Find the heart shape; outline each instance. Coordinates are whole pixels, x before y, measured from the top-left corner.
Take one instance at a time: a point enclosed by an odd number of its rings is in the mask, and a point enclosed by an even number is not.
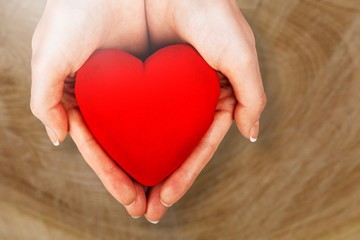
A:
[[[78,105],[87,125],[95,138],[112,159],[133,178],[144,186],[153,186],[161,182],[182,164],[198,144],[213,122],[216,107],[219,98],[220,90],[217,74],[191,46],[180,44],[166,47],[154,53],[143,62],[129,53],[115,49],[97,50],[77,72],[75,92]]]

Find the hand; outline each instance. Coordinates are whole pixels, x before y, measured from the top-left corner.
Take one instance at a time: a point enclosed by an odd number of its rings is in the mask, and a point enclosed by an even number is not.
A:
[[[253,142],[257,140],[259,129],[259,120],[266,103],[266,98],[259,69],[254,37],[253,33],[234,0],[195,0],[191,1],[177,0],[168,1],[158,0],[145,1],[145,5],[150,41],[154,50],[166,45],[177,43],[189,43],[194,46],[211,67],[219,71],[221,94],[217,107],[214,122],[198,146],[184,163],[163,183],[150,190],[147,209],[146,218],[156,222],[163,216],[167,207],[177,202],[186,192],[212,156],[231,125],[233,118],[242,135]]]
[[[45,126],[51,141],[56,145],[63,141],[69,131],[84,158],[97,174],[107,189],[119,202],[123,204],[131,216],[140,216],[145,213],[146,205],[146,199],[143,187],[133,182],[122,169],[117,166],[101,148],[90,133],[83,120],[77,106],[73,90],[75,73],[95,50],[99,48],[120,48],[140,57],[146,55],[148,48],[148,41],[144,5],[143,0],[95,0],[91,1],[83,0],[49,0],[43,15],[34,33],[33,40],[31,107],[33,114],[41,120]]]

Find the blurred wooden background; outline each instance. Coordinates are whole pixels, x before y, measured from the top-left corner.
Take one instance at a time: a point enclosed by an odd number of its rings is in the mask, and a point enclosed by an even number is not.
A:
[[[250,144],[240,136],[234,127],[227,135],[216,155],[184,198],[169,210],[165,218],[157,225],[150,224],[144,219],[132,220],[122,208],[106,191],[96,176],[85,163],[70,138],[59,148],[52,147],[41,124],[30,114],[29,107],[31,41],[32,33],[44,7],[45,0],[0,0],[0,240],[43,239],[190,239],[360,239],[360,21],[360,0],[326,0],[320,1],[308,0],[238,1],[256,35],[261,68],[268,97],[268,105],[263,115],[260,139],[257,144]]]

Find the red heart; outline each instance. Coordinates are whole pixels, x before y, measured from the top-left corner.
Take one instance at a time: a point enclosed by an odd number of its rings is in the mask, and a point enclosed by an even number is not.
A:
[[[99,50],[93,54],[77,73],[75,92],[77,101],[81,112],[91,132],[106,152],[131,176],[137,181],[145,186],[153,186],[159,183],[179,167],[199,143],[213,121],[214,115],[220,92],[219,81],[216,73],[202,58],[195,49],[187,45],[173,45],[162,49],[153,54],[144,62],[126,52],[112,49],[108,50]]]

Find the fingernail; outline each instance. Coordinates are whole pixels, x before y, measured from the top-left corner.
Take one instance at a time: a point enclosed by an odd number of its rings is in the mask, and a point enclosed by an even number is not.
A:
[[[45,126],[47,133],[50,139],[54,146],[59,146],[60,144],[60,143],[56,134],[52,129],[46,126]]]
[[[165,203],[161,200],[160,199],[161,204],[166,207],[168,208],[172,206],[172,204],[170,205]]]
[[[133,201],[133,202],[127,205],[123,205],[126,207],[130,207],[134,205],[136,200]]]
[[[254,143],[255,142],[257,141],[259,132],[259,121],[257,121],[253,126],[250,131],[250,139],[249,137],[250,142]]]
[[[154,221],[147,219],[150,223],[154,224],[158,224],[159,222],[159,220],[155,221]]]
[[[138,219],[142,216],[130,216],[134,219]]]

